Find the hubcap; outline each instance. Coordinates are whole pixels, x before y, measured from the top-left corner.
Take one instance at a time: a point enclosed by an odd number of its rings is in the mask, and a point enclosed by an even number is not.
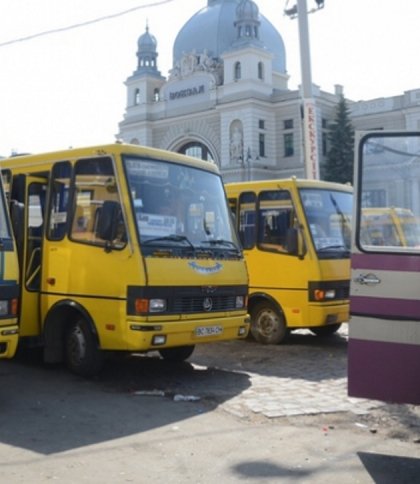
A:
[[[80,363],[85,356],[86,352],[86,343],[84,335],[81,329],[77,325],[72,331],[70,339],[70,355],[72,360],[76,363]]]

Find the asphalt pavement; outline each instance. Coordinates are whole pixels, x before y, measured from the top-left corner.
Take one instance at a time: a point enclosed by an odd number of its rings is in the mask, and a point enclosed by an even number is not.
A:
[[[140,483],[175,484],[234,484],[243,482],[255,484],[299,483],[308,484],[372,484],[413,484],[420,481],[420,406],[393,405],[375,401],[349,398],[347,394],[347,327],[331,338],[318,338],[305,331],[296,332],[285,345],[264,346],[251,341],[235,341],[198,346],[188,362],[176,365],[161,360],[157,355],[110,358],[102,373],[94,378],[87,380],[71,374],[62,366],[44,366],[36,355],[0,362],[0,484],[43,484],[48,482],[102,484]]]

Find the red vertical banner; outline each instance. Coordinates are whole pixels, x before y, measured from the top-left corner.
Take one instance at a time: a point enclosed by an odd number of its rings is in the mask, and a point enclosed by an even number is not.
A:
[[[304,114],[303,125],[304,143],[305,167],[306,178],[311,179],[319,179],[319,161],[318,150],[317,127],[316,107],[313,99],[303,99]]]

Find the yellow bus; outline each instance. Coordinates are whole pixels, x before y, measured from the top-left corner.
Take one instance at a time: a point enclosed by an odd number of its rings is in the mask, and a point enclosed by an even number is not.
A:
[[[71,371],[83,375],[91,375],[100,371],[106,351],[146,352],[157,349],[164,359],[183,360],[190,356],[196,344],[246,337],[249,327],[247,308],[248,277],[245,263],[231,219],[222,181],[216,165],[170,152],[116,143],[108,145],[75,149],[45,154],[18,156],[2,161],[0,165],[4,174],[11,178],[10,197],[15,207],[12,217],[17,242],[21,274],[20,341],[43,344],[45,362],[65,362]]]
[[[360,235],[361,239],[365,245],[381,246],[408,247],[420,247],[420,232],[418,220],[410,209],[393,207],[363,207],[361,211],[361,220]]]
[[[6,201],[4,193],[2,180],[0,176],[0,358],[9,358],[13,357],[17,349],[18,335],[18,326],[17,322],[18,302],[19,289],[18,282],[18,265],[15,244],[13,238]]]
[[[308,327],[315,335],[330,335],[337,331],[343,322],[347,322],[349,317],[350,225],[352,202],[352,190],[350,186],[326,182],[291,178],[226,184],[226,189],[247,264],[250,282],[248,308],[251,318],[251,334],[258,341],[265,344],[276,344],[284,341],[291,330]]]

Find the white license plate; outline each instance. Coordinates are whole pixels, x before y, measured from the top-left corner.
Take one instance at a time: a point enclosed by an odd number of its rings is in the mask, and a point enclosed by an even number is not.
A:
[[[199,337],[206,336],[219,335],[223,333],[223,329],[222,326],[202,326],[204,327],[199,327],[195,328],[195,335]]]

